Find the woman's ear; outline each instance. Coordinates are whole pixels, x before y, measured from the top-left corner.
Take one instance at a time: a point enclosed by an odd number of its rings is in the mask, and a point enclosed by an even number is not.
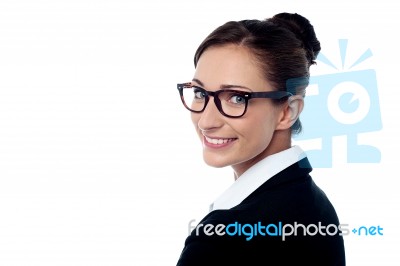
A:
[[[284,108],[282,111],[282,115],[279,121],[276,129],[279,130],[283,130],[291,128],[291,127],[299,117],[299,116],[303,109],[304,105],[304,101],[303,96],[299,95],[294,95],[289,97],[287,104],[285,104]]]

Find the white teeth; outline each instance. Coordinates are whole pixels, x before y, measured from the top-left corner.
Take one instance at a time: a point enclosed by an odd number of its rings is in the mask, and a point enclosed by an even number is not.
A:
[[[207,142],[218,145],[227,143],[232,141],[235,139],[213,139],[206,137],[205,137],[207,141]]]

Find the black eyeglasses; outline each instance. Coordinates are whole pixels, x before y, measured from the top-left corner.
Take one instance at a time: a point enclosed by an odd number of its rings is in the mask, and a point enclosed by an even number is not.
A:
[[[241,117],[246,113],[249,100],[253,98],[259,98],[282,99],[293,95],[289,92],[285,91],[251,92],[227,89],[215,91],[208,91],[200,87],[192,85],[189,81],[189,83],[183,83],[177,84],[177,88],[179,91],[183,105],[191,112],[200,113],[204,111],[209,101],[210,96],[214,96],[214,103],[221,114],[230,118],[237,118]]]

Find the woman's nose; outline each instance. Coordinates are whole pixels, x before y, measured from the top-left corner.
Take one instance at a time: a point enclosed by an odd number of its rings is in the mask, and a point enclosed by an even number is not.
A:
[[[215,104],[214,99],[215,98],[211,97],[205,109],[202,113],[196,114],[199,115],[199,119],[197,124],[199,128],[203,131],[204,131],[221,127],[224,123],[223,116],[220,112]]]

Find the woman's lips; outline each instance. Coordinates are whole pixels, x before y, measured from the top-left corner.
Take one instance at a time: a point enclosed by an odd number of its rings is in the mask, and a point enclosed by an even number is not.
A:
[[[228,146],[232,144],[238,138],[228,138],[212,137],[204,136],[204,140],[203,142],[205,146],[212,148],[220,148]]]

